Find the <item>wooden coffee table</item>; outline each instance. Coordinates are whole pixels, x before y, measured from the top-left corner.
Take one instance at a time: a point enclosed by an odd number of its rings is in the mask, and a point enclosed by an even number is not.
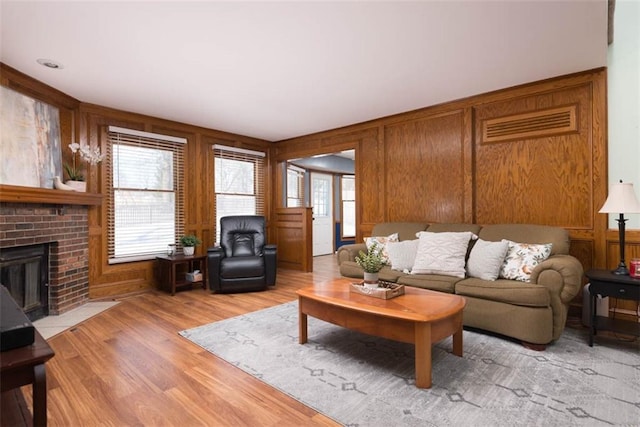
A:
[[[449,336],[453,335],[453,354],[463,357],[463,309],[466,303],[465,299],[459,296],[405,286],[405,294],[388,300],[380,299],[351,292],[349,281],[340,279],[330,283],[314,285],[297,291],[299,304],[299,343],[306,343],[308,337],[307,316],[311,316],[352,330],[401,342],[411,343],[415,345],[415,383],[418,388],[430,388],[432,383],[431,373],[432,369],[431,345]]]

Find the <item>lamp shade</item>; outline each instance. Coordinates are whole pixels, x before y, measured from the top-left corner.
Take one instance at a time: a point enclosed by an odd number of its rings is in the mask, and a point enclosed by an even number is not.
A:
[[[610,188],[610,192],[606,201],[598,213],[640,213],[640,203],[636,197],[632,183],[623,183],[621,182],[613,184]]]

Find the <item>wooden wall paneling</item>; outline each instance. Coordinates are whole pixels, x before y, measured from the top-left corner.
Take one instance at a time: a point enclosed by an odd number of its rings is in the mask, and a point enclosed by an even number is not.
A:
[[[273,224],[275,237],[273,241],[277,245],[278,251],[277,260],[279,268],[298,270],[308,272],[312,272],[313,268],[312,243],[312,208],[298,207],[300,208],[275,208]]]
[[[385,214],[386,194],[384,176],[385,168],[383,146],[384,146],[383,133],[376,129],[376,133],[360,139],[356,153],[356,241],[361,241],[365,235],[370,235],[370,230],[376,223],[385,221]]]
[[[309,136],[274,144],[272,149],[273,157],[272,161],[277,164],[272,169],[273,178],[270,183],[275,187],[272,192],[273,196],[271,199],[273,210],[282,207],[283,201],[282,186],[283,178],[280,163],[292,159],[314,156],[318,154],[325,154],[354,149],[356,153],[355,173],[356,177],[356,198],[358,207],[356,211],[356,224],[362,224],[363,210],[368,214],[372,213],[369,199],[365,202],[362,187],[362,172],[359,168],[360,162],[357,157],[364,155],[368,157],[372,154],[368,152],[363,154],[362,150],[372,150],[377,153],[380,142],[378,138],[379,133],[377,128],[360,127],[355,131],[328,131],[315,136]],[[376,197],[373,215],[380,218],[383,213],[380,197]],[[380,193],[380,186],[378,182],[375,194]],[[361,234],[360,228],[357,226],[357,233]],[[375,180],[377,175],[373,174]],[[366,207],[362,206],[366,203]]]
[[[463,110],[463,119],[461,125],[461,132],[463,140],[462,154],[463,160],[463,165],[462,169],[463,173],[463,222],[470,223],[476,223],[475,206],[475,155],[473,135],[473,109],[468,107]]]
[[[458,110],[453,112],[395,124],[385,127],[384,142],[386,181],[386,212],[388,221],[465,222],[465,216],[465,180],[468,180],[470,171],[465,171],[465,158],[469,158],[464,149],[470,147],[465,143],[464,112]]]
[[[493,223],[508,222],[546,224],[563,227],[593,229],[592,196],[592,173],[591,88],[589,84],[547,94],[528,96],[523,98],[483,105],[476,108],[476,216],[479,223]],[[544,111],[549,108],[568,104],[577,104],[579,125],[578,132],[564,135],[533,137],[496,142],[482,141],[482,129],[484,121],[498,117],[519,116],[524,113]]]
[[[185,234],[194,234],[201,239],[205,247],[214,244],[204,239],[203,235],[204,231],[201,217],[202,211],[201,207],[203,203],[203,199],[208,199],[202,192],[202,179],[207,179],[202,174],[204,161],[202,155],[201,145],[198,137],[194,135],[180,135],[186,137],[188,141],[185,148],[184,165],[184,195],[185,219],[184,230]],[[165,134],[170,134],[166,131]]]
[[[595,246],[595,255],[593,263],[598,268],[604,267],[607,260],[605,236],[608,226],[608,216],[598,212],[606,200],[608,193],[608,172],[607,139],[608,132],[607,121],[607,87],[606,72],[602,71],[594,74],[592,81],[592,147],[592,188],[592,205]]]
[[[268,150],[269,143],[255,139],[197,127],[89,104],[82,104],[78,131],[80,138],[93,146],[99,146],[104,151],[107,147],[107,136],[104,128],[111,125],[187,138],[185,178],[185,233],[196,233],[204,242],[197,252],[205,252],[207,247],[214,243],[215,235],[213,212],[213,155],[211,147],[213,139],[224,140],[229,145],[243,148]],[[155,274],[155,260],[109,265],[107,247],[107,204],[89,210],[90,235],[89,244],[90,273],[89,294],[90,298],[102,298],[115,295],[121,295],[143,291],[158,286]],[[90,175],[89,186],[99,192],[107,191],[106,176],[103,172],[104,165],[102,164]]]
[[[272,183],[273,195],[271,199],[271,213],[268,230],[268,241],[271,242],[275,241],[276,237],[276,229],[274,224],[277,217],[276,211],[280,208],[287,208],[286,204],[283,183],[286,179],[286,162],[283,161],[279,162],[274,161],[271,165],[270,169],[274,180]],[[270,151],[270,158],[275,158],[275,146]]]
[[[369,233],[375,223],[392,219],[408,220],[419,216],[402,194],[397,194],[396,187],[406,179],[399,176],[409,170],[429,179],[443,170],[439,164],[430,172],[421,171],[412,158],[402,159],[392,151],[397,146],[406,152],[411,152],[402,142],[412,132],[424,132],[417,139],[436,156],[454,156],[444,148],[439,153],[431,140],[434,130],[458,143],[458,156],[452,161],[461,177],[454,177],[457,187],[436,213],[448,221],[457,216],[460,220],[484,223],[510,221],[548,223],[568,228],[573,245],[571,250],[585,265],[601,268],[617,256],[616,248],[609,243],[607,216],[597,212],[607,196],[606,121],[606,69],[597,69],[509,88],[379,119],[275,143],[83,103],[21,74],[2,65],[1,83],[54,105],[59,104],[72,112],[62,115],[74,119],[64,143],[77,139],[102,147],[106,143],[100,133],[100,127],[110,124],[142,130],[171,132],[193,135],[201,153],[207,150],[203,146],[215,139],[224,140],[226,145],[270,151],[268,171],[268,222],[273,219],[282,199],[277,190],[282,178],[278,178],[277,162],[292,158],[356,148],[356,167],[358,240]],[[480,120],[573,104],[577,105],[578,133],[490,144],[483,144],[478,129]],[[109,266],[106,261],[104,210],[103,206],[90,209],[90,290],[96,286],[93,295],[115,295],[153,285],[151,261]],[[203,173],[213,177],[213,165],[199,158],[197,172],[187,180],[190,190],[204,193],[189,216],[194,229],[204,233],[208,226],[207,213],[213,203],[213,191],[205,192],[207,184],[212,191],[212,178],[203,179]],[[104,185],[103,165],[89,172],[89,189],[100,192]],[[429,201],[429,194],[421,198],[412,197],[411,201],[420,211]],[[457,117],[447,125],[429,119],[440,115]],[[443,198],[442,188],[436,185],[431,193]],[[497,191],[488,185],[496,182]]]
[[[199,168],[200,172],[197,178],[197,192],[196,196],[199,200],[198,205],[201,229],[203,237],[203,244],[206,249],[216,243],[216,221],[214,207],[215,203],[214,168],[214,159],[212,146],[205,142],[205,138],[199,133],[197,137],[199,157]]]

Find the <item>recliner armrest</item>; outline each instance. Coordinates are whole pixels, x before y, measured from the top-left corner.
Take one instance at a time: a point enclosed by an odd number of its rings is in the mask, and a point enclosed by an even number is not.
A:
[[[273,244],[267,244],[263,246],[263,253],[265,264],[265,280],[267,286],[274,286],[276,281],[277,259],[277,246]]]
[[[221,246],[216,246],[214,247],[209,247],[207,251],[207,265],[209,284],[209,288],[212,292],[220,289],[220,266],[221,260],[226,256]]]

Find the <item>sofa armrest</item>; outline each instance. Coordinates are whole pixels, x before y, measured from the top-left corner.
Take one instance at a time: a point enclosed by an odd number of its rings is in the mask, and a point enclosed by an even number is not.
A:
[[[355,262],[355,258],[359,253],[361,251],[367,252],[367,246],[363,243],[359,243],[355,244],[350,244],[341,246],[338,250],[337,255],[338,266],[339,265],[346,261],[350,261]]]
[[[562,302],[567,304],[579,293],[582,286],[583,268],[581,264],[575,257],[568,255],[555,255],[536,266],[532,272],[530,282],[543,285],[549,288],[551,292],[557,294]]]
[[[565,326],[570,302],[578,293],[582,287],[583,269],[581,264],[575,257],[568,255],[555,255],[536,266],[532,272],[530,281],[539,285],[545,286],[549,291],[551,307],[553,312],[553,340],[558,340]]]

